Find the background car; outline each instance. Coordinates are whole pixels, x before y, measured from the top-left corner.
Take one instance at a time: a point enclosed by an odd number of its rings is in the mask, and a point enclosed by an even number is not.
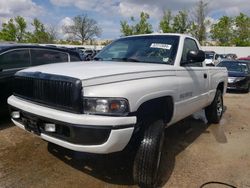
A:
[[[249,57],[244,57],[238,58],[238,60],[242,60],[249,61],[250,63],[250,57],[248,56]]]
[[[228,59],[232,59],[233,60],[237,59],[237,55],[233,53],[230,53],[226,55],[227,60]]]
[[[226,67],[228,71],[228,85],[227,89],[232,90],[238,90],[246,92],[249,92],[250,86],[250,63],[246,61],[236,60],[227,60],[221,62],[216,66],[221,67]]]
[[[217,58],[218,60],[218,55],[213,51],[205,51],[205,62],[207,66],[213,66],[217,64],[218,62]]]
[[[20,70],[28,67],[46,64],[63,62],[78,61],[82,61],[83,59],[81,55],[77,51],[66,49],[49,46],[30,45],[16,44],[10,44],[0,43],[0,91],[1,89],[0,96],[0,109],[5,106],[7,106],[6,100],[12,93],[12,78],[15,73]]]

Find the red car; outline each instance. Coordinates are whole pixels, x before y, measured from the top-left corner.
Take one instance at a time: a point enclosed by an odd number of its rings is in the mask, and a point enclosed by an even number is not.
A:
[[[250,61],[250,56],[246,57],[243,57],[237,59],[240,60]]]

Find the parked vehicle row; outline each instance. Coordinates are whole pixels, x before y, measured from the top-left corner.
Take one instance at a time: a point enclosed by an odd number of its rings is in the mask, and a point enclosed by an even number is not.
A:
[[[224,60],[233,60],[237,59],[237,55],[232,53],[226,54],[218,54],[214,51],[205,51],[206,59],[205,57],[205,62],[207,66],[215,66],[220,62]]]

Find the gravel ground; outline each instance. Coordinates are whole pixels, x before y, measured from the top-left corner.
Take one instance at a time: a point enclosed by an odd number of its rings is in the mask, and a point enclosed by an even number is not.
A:
[[[163,160],[161,164],[161,177],[160,186],[174,188],[198,188],[207,182],[221,182],[233,185],[238,188],[250,188],[250,104],[250,94],[230,93],[232,94],[226,94],[224,102],[227,108],[220,125],[206,125],[202,120],[196,119],[190,117],[173,126],[166,130],[166,137],[163,155]],[[11,187],[15,188],[24,187],[28,188],[35,187],[61,188],[65,187],[82,187],[86,188],[101,187],[109,188],[118,187],[138,187],[131,181],[132,152],[126,152],[109,155],[94,155],[74,152],[47,143],[39,138],[16,127],[6,118],[1,117],[0,126],[0,187],[3,188]],[[228,186],[216,184],[207,184],[202,188],[227,188]]]

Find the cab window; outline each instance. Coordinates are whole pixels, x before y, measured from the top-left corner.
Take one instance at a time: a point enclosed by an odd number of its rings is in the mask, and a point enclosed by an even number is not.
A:
[[[66,53],[53,50],[41,49],[32,49],[31,52],[31,58],[32,64],[33,66],[38,65],[47,64],[63,62],[68,62],[68,54]]]
[[[30,66],[30,59],[29,50],[27,49],[21,49],[19,50],[15,50],[4,53],[0,55],[0,69],[7,69],[22,68]]]

